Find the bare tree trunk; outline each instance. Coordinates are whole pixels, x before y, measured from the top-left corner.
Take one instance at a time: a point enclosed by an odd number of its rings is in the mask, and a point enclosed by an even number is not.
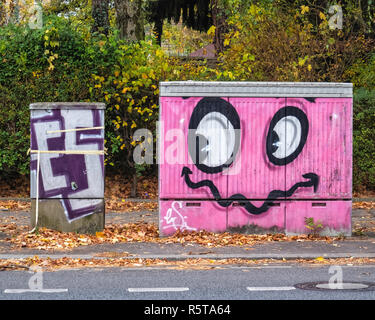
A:
[[[133,178],[133,180],[131,190],[131,198],[136,198],[137,196],[137,185],[138,179],[136,178],[138,178],[136,173],[134,173]]]
[[[222,52],[223,52],[224,48],[224,35],[228,30],[228,26],[226,22],[226,17],[224,12],[225,11],[220,8],[220,1],[218,0],[212,0],[211,3],[211,12],[212,16],[213,24],[216,28],[215,29],[214,41],[215,49],[217,55]]]
[[[154,31],[156,32],[157,40],[157,44],[161,46],[162,41],[163,25],[163,19],[161,19],[156,22],[155,23]]]
[[[120,38],[135,41],[143,40],[145,36],[144,27],[144,19],[142,9],[142,0],[115,0],[115,5],[117,25],[120,31]]]
[[[99,32],[108,35],[109,27],[108,9],[109,5],[108,0],[92,0],[92,16],[94,20],[94,24],[93,24],[91,32]]]
[[[0,26],[2,26],[6,24],[6,11],[5,4],[6,6],[5,0],[0,0]]]
[[[18,23],[20,18],[19,5],[19,0],[11,0],[9,1],[5,0],[0,0],[0,26],[6,25],[9,23]]]

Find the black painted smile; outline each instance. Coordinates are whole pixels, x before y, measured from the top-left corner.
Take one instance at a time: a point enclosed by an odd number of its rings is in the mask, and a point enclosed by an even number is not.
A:
[[[188,167],[184,167],[182,171],[181,177],[185,177],[185,181],[188,186],[193,189],[197,189],[203,187],[208,187],[213,195],[218,204],[223,207],[228,207],[234,202],[238,202],[247,212],[254,215],[258,215],[267,211],[277,198],[291,197],[297,189],[302,188],[313,187],[316,193],[319,183],[319,176],[313,173],[308,173],[301,176],[307,180],[307,181],[295,183],[290,189],[286,191],[276,190],[271,191],[268,196],[264,203],[259,207],[254,206],[244,195],[240,194],[235,194],[227,199],[223,200],[218,190],[214,184],[211,180],[203,180],[196,183],[192,182],[189,175],[193,173]]]

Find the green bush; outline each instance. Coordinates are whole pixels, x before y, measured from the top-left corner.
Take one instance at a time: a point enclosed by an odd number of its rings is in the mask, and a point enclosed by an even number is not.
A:
[[[371,190],[375,190],[375,90],[370,91],[366,89],[362,88],[355,91],[354,98],[353,135],[353,186],[355,191]]]
[[[362,87],[371,90],[375,88],[375,53],[370,53],[366,59],[358,59],[346,72],[346,77],[350,78],[355,87]]]

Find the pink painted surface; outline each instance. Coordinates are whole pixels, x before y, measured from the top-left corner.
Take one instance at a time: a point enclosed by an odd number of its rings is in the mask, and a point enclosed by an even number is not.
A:
[[[277,202],[278,206],[274,206],[270,207],[268,211],[262,214],[258,215],[251,215],[242,208],[237,206],[232,206],[228,208],[228,228],[240,228],[246,226],[250,226],[254,225],[262,229],[275,231],[280,232],[284,232],[285,228],[285,202]],[[253,204],[259,206],[261,206],[263,202],[261,201],[254,201]]]
[[[194,231],[205,230],[215,232],[222,232],[226,230],[227,226],[227,209],[219,206],[214,201],[160,201],[159,206],[160,213],[159,220],[159,230],[162,235],[172,235],[179,229],[182,231]],[[190,205],[196,205],[194,206],[188,206]],[[196,206],[198,204],[201,206]]]
[[[188,128],[191,115],[196,105],[203,98],[193,97],[188,99],[184,99],[180,97],[160,97],[161,113],[160,119],[162,123],[160,137],[160,143],[161,157],[159,167],[159,197],[162,199],[171,199],[175,198],[180,199],[213,199],[213,196],[206,187],[195,189],[189,188],[181,176],[182,170],[186,165],[192,172],[190,176],[192,181],[199,181],[207,179],[207,174],[197,169],[189,155],[187,141]],[[213,181],[220,191],[223,197],[227,197],[227,176],[220,173],[209,176]]]
[[[352,205],[351,201],[294,201],[286,203],[286,234],[296,234],[307,233],[310,231],[305,226],[305,218],[313,217],[315,222],[320,221],[325,228],[322,233],[325,234],[336,235],[341,233],[347,235],[351,235],[351,209]],[[318,204],[323,203],[327,206],[312,206],[313,203]]]
[[[238,113],[241,121],[241,145],[240,154],[238,154],[230,172],[234,174],[228,175],[228,196],[239,193],[243,194],[248,199],[266,199],[271,191],[276,189],[281,190],[285,190],[285,166],[276,166],[268,162],[265,150],[266,146],[266,138],[270,122],[273,117],[278,110],[285,106],[285,98],[230,98],[229,102],[234,106]],[[239,169],[235,170],[236,166]]]
[[[314,198],[333,199],[347,199],[352,197],[352,100],[349,98],[319,98],[315,99],[315,103],[303,99],[291,98],[287,98],[287,105],[298,107],[306,113],[309,121],[309,134],[305,145],[301,153],[294,161],[286,166],[286,189],[290,188],[295,182],[301,179],[302,175],[308,172],[313,172],[319,176],[319,187],[315,194],[312,188],[303,188],[297,190],[291,197],[297,199],[310,199]]]
[[[313,101],[301,98],[225,98],[235,109],[240,120],[241,130],[240,150],[230,168],[218,173],[206,173],[200,170],[193,164],[189,154],[187,142],[188,128],[192,113],[197,104],[203,98],[160,97],[161,106],[160,117],[162,122],[160,144],[162,157],[159,169],[159,195],[161,200],[171,200],[160,202],[160,229],[163,234],[172,234],[175,227],[184,229],[216,231],[223,231],[228,228],[246,226],[254,224],[265,229],[276,227],[291,233],[306,233],[304,217],[308,215],[317,220],[322,219],[332,232],[345,232],[350,235],[351,221],[351,201],[328,201],[326,207],[311,207],[311,199],[350,199],[352,195],[352,98],[317,98]],[[266,142],[271,122],[278,111],[286,106],[297,107],[307,116],[309,129],[304,147],[295,159],[285,165],[276,165],[270,161],[266,151]],[[209,181],[215,186],[223,199],[228,199],[234,195],[244,197],[257,207],[261,207],[267,197],[274,196],[272,201],[280,203],[280,207],[270,207],[263,212],[255,215],[242,207],[230,205],[225,209],[213,201],[200,201],[201,207],[187,207],[186,203],[190,199],[194,200],[215,199],[211,189],[206,185],[194,189],[188,186],[181,174],[184,167],[189,168],[192,172],[189,176],[193,183]],[[302,175],[312,173],[320,178],[317,190],[310,186],[292,188],[309,180]],[[287,190],[293,190],[292,194],[285,198],[281,193]],[[182,224],[172,222],[182,218],[177,212],[181,213],[184,218]],[[305,201],[282,202],[289,199],[300,199]],[[172,212],[179,217],[169,216]],[[237,202],[231,198],[230,202]]]

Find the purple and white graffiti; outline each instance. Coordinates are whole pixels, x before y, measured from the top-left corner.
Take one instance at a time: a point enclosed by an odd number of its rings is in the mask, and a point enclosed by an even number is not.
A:
[[[60,198],[68,221],[72,221],[94,213],[97,206],[104,200],[104,156],[99,154],[76,154],[40,153],[39,192],[39,199]],[[93,150],[104,150],[104,129],[78,130],[74,129],[104,127],[104,110],[80,109],[54,109],[52,110],[31,110],[31,149],[43,151],[68,150],[78,150],[82,151]],[[32,153],[31,158],[31,198],[36,198],[36,183],[37,153]]]

